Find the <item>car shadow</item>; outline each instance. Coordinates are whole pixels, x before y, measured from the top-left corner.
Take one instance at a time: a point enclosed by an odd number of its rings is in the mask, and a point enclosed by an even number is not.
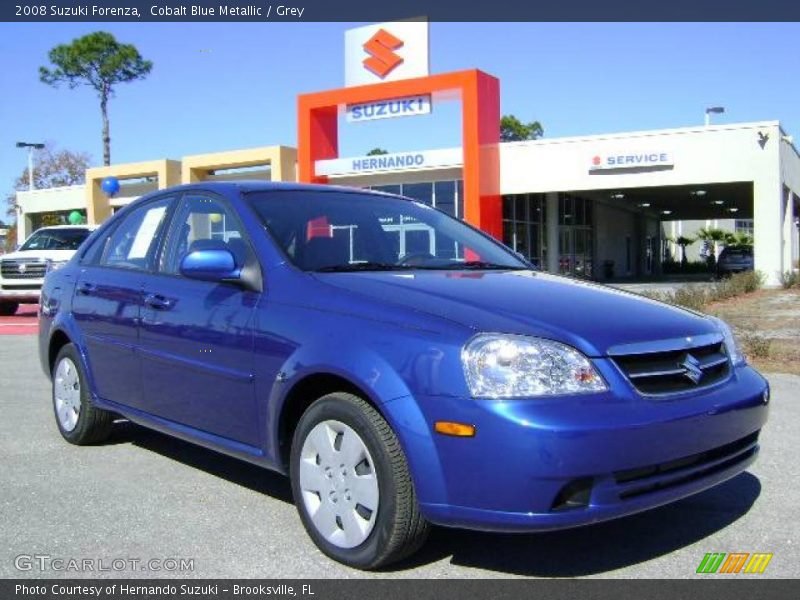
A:
[[[130,444],[147,450],[254,491],[288,503],[293,503],[291,489],[288,478],[264,468],[249,463],[158,432],[127,421],[115,422],[111,437],[103,444]]]
[[[573,529],[535,534],[497,534],[441,528],[434,528],[428,542],[415,556],[394,566],[393,570],[404,570],[450,557],[450,562],[455,565],[478,568],[508,574],[542,577],[574,577],[604,573],[650,560],[695,543],[726,527],[747,513],[760,494],[761,485],[757,477],[746,472],[718,486],[672,504],[620,519]]]
[[[534,534],[502,534],[434,527],[424,547],[412,557],[383,570],[387,572],[407,570],[449,558],[451,564],[488,570],[504,574],[543,577],[576,577],[608,572],[651,560],[697,542],[730,525],[748,512],[760,495],[761,485],[757,477],[747,471],[720,485],[675,503],[624,518],[579,528]],[[268,470],[179,439],[124,421],[116,423],[108,444],[132,444],[254,491],[287,503],[293,502],[288,478]]]

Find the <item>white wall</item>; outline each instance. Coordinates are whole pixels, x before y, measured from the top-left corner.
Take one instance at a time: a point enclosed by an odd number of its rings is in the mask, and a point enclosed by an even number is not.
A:
[[[29,191],[21,191],[16,194],[16,202],[21,211],[18,215],[17,241],[20,245],[32,232],[31,227],[30,213],[35,213],[80,210],[86,210],[85,185],[70,186],[40,189]]]
[[[501,145],[501,189],[504,194],[534,192],[601,190],[735,182],[754,182],[754,207],[755,267],[765,273],[768,285],[778,285],[780,273],[789,268],[792,251],[791,240],[783,241],[791,232],[788,220],[791,216],[782,201],[783,181],[795,189],[800,188],[800,161],[790,145],[781,141],[782,133],[778,121],[761,122],[567,138],[558,138],[506,144]],[[591,171],[592,157],[613,154],[634,154],[644,152],[664,152],[671,156],[673,164],[670,168],[621,172],[611,171]],[[764,145],[759,144],[759,134],[768,137]]]

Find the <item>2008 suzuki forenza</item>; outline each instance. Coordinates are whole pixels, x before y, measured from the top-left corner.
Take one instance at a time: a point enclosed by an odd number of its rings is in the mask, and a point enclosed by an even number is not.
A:
[[[40,354],[44,370],[51,376],[56,423],[65,440],[82,445],[104,440],[117,416],[289,475],[301,520],[321,551],[346,564],[370,570],[407,556],[423,543],[430,524],[521,532],[573,527],[631,514],[693,494],[737,475],[755,460],[769,400],[768,383],[746,363],[730,330],[722,321],[594,284],[541,273],[495,240],[432,207],[395,196],[327,186],[220,182],[195,184],[159,191],[126,206],[95,232],[67,265],[48,274],[41,299]]]

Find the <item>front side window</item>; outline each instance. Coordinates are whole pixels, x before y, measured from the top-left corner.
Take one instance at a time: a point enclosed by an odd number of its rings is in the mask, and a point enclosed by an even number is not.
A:
[[[90,231],[85,228],[59,228],[55,229],[46,229],[37,231],[30,237],[25,242],[20,248],[20,250],[77,250],[82,242],[88,237]]]
[[[292,191],[251,193],[246,195],[273,237],[293,263],[301,269],[309,271],[399,270],[404,269],[525,269],[529,267],[506,249],[455,219],[423,204],[401,199],[361,193]]]
[[[215,197],[202,194],[190,194],[185,197],[175,215],[161,259],[160,272],[178,275],[182,258],[191,251],[205,249],[227,249],[234,255],[238,267],[243,267],[252,253],[245,239],[243,229],[238,219],[224,201]]]
[[[147,269],[157,240],[165,221],[172,198],[164,198],[138,207],[124,217],[122,222],[116,227],[107,241],[100,263],[105,266],[135,269]]]

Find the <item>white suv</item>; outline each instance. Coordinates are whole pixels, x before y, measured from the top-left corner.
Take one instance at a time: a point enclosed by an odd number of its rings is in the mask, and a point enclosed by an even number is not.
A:
[[[46,272],[63,265],[73,256],[81,244],[88,236],[93,228],[83,225],[46,227],[39,229],[32,234],[16,252],[4,255],[0,260],[0,315],[7,316],[15,313],[20,303],[37,303]]]

